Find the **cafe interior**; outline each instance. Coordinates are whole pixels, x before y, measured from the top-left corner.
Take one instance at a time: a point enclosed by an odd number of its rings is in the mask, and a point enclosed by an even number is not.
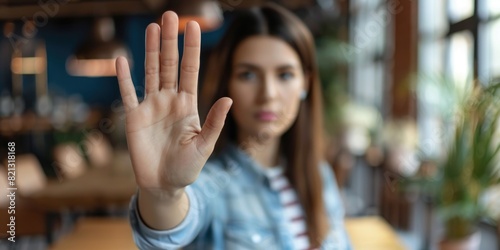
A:
[[[116,77],[115,60],[121,55],[128,59],[137,94],[141,98],[144,94],[145,28],[149,23],[159,22],[163,11],[174,10],[179,16],[179,47],[181,55],[185,24],[194,19],[201,25],[202,37],[200,79],[204,76],[208,57],[237,11],[267,2],[273,2],[293,12],[307,25],[314,37],[323,93],[326,146],[325,158],[333,169],[345,210],[345,226],[353,249],[382,250],[474,249],[491,250],[500,249],[500,115],[498,83],[500,79],[500,0],[231,0],[0,0],[0,194],[0,249],[136,249],[128,219],[130,198],[137,190],[125,136],[125,114]],[[15,190],[15,227],[11,218],[13,186]],[[15,180],[10,178],[15,170]]]

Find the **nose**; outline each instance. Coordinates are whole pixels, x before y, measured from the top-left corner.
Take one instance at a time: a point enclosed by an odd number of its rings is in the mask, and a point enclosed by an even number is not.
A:
[[[272,75],[266,75],[263,80],[262,82],[261,89],[261,95],[262,99],[266,100],[270,100],[275,98],[278,95],[277,82]]]

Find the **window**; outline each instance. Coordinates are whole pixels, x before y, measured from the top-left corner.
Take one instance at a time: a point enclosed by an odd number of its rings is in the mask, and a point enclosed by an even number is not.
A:
[[[500,0],[465,0],[455,1],[449,0],[445,1],[421,0],[419,4],[419,72],[420,76],[418,94],[418,117],[420,137],[420,143],[430,156],[436,156],[442,147],[444,129],[442,128],[446,121],[441,121],[442,113],[435,107],[442,97],[433,95],[432,86],[424,84],[428,81],[433,81],[434,76],[444,76],[463,87],[477,79],[484,84],[500,80],[500,44],[497,40],[500,36]]]
[[[463,31],[452,35],[449,39],[447,47],[448,48],[447,55],[445,63],[446,67],[446,75],[450,77],[453,82],[460,86],[456,86],[459,87],[464,88],[467,84],[471,84],[472,80],[473,72],[473,58],[474,42],[473,37],[469,31]]]
[[[470,17],[474,15],[474,11],[475,7],[474,4],[474,0],[463,0],[455,1],[457,0],[453,1],[448,1],[448,18],[449,18],[451,22],[457,22],[465,19]]]
[[[374,1],[362,0],[353,0],[351,7],[352,17],[350,27],[350,46],[353,46],[352,53],[349,84],[351,96],[355,102],[370,106],[376,107],[379,111],[383,111],[384,107],[384,94],[385,88],[384,83],[385,63],[382,55],[385,53],[387,24],[390,14],[384,1],[378,0]]]
[[[484,23],[480,27],[480,40],[479,57],[480,63],[484,66],[479,68],[480,71],[479,74],[482,79],[486,79],[487,81],[496,80],[496,81],[500,80],[500,45],[499,41],[500,35],[500,17],[489,22]]]
[[[491,17],[498,17],[500,14],[500,1],[496,0],[487,0],[483,1],[485,2],[482,7],[484,7],[481,9],[485,10],[483,13],[485,12],[486,16]]]

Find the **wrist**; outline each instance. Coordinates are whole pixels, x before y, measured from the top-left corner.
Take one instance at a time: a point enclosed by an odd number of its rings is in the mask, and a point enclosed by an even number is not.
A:
[[[185,188],[165,189],[153,189],[139,188],[139,196],[143,196],[142,197],[152,201],[163,202],[173,202],[177,201],[183,197],[185,190]]]

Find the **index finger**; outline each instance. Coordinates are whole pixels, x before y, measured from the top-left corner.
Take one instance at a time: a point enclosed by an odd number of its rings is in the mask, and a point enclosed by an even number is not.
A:
[[[128,63],[125,58],[121,56],[116,61],[116,67],[117,77],[119,84],[119,88],[121,95],[123,103],[127,112],[134,108],[138,106],[138,101],[134,86],[130,75],[130,71]]]

